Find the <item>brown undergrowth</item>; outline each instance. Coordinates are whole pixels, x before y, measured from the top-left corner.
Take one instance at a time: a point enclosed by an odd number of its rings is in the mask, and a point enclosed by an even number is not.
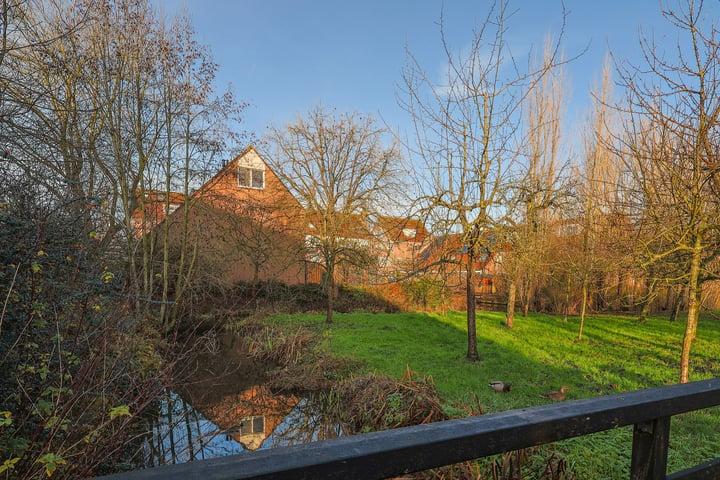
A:
[[[399,381],[385,375],[369,374],[353,377],[340,382],[327,396],[326,413],[347,432],[353,434],[428,423],[450,419],[443,408],[440,398],[431,377],[423,377],[407,369],[404,375]]]

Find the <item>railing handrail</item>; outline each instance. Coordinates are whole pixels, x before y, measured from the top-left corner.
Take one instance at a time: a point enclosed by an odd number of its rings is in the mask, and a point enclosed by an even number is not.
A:
[[[212,459],[152,468],[103,477],[109,480],[141,480],[179,478],[199,478],[220,480],[302,478],[380,479],[405,474],[598,432],[628,425],[635,425],[631,478],[665,478],[670,419],[674,415],[720,405],[720,378],[521,409],[357,435]],[[717,473],[720,462],[714,460],[706,467]],[[672,478],[685,478],[681,473]]]

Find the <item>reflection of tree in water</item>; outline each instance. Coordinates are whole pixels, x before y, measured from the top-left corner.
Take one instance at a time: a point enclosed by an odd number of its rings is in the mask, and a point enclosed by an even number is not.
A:
[[[293,395],[273,395],[268,388],[262,385],[256,385],[234,395],[225,396],[216,403],[195,408],[181,396],[171,391],[160,402],[158,414],[148,424],[148,429],[152,434],[146,445],[147,465],[152,466],[169,463],[178,463],[235,454],[253,450],[278,447],[338,437],[341,429],[325,423],[317,405]]]
[[[148,442],[149,466],[190,461],[334,438],[339,436],[439,421],[447,419],[432,378],[420,376],[408,368],[400,380],[382,375],[323,375],[326,381],[332,378],[332,388],[319,388],[302,396],[294,394],[276,394],[278,385],[289,385],[296,390],[301,386],[326,386],[327,382],[312,381],[320,374],[334,371],[328,367],[336,364],[315,356],[317,351],[299,354],[300,364],[284,365],[282,370],[272,370],[269,382],[263,382],[268,365],[254,363],[230,342],[218,353],[197,358],[186,384],[176,393],[168,391],[150,425],[153,436]],[[510,452],[492,460],[489,468],[494,476],[508,466],[512,469],[522,465],[536,472],[533,478],[547,479],[574,478],[563,459],[535,448],[526,451]],[[465,462],[415,474],[412,478],[485,478],[476,462]]]
[[[233,440],[228,441],[221,433],[218,427],[196,410],[180,396],[174,392],[167,390],[165,397],[160,399],[156,413],[147,423],[147,439],[145,445],[145,465],[152,466],[184,462],[230,455],[242,452],[243,447]]]
[[[330,423],[324,412],[324,407],[317,396],[311,395],[310,397],[301,399],[288,417],[279,425],[272,436],[272,443],[266,447],[274,447],[306,443],[340,437],[343,433],[342,429],[339,424]]]

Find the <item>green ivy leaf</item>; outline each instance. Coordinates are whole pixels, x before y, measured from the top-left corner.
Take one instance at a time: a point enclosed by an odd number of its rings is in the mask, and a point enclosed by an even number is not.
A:
[[[14,469],[15,465],[20,459],[20,457],[16,457],[14,458],[5,460],[0,466],[0,473],[2,473]]]
[[[55,471],[59,465],[66,464],[66,460],[59,456],[53,453],[48,453],[38,458],[37,462],[41,463],[45,468],[46,473],[49,478]]]
[[[39,399],[35,408],[32,413],[44,416],[48,415],[52,412],[53,408],[53,403],[43,399]]]
[[[46,421],[45,425],[45,429],[50,430],[60,424],[60,430],[67,431],[69,420],[63,420],[59,417],[53,416]]]
[[[10,438],[7,442],[7,446],[9,451],[14,451],[16,455],[22,456],[25,450],[26,450],[30,447],[31,443],[28,439],[20,437]]]
[[[119,405],[121,406],[114,407],[109,410],[109,415],[111,420],[118,416],[128,416],[132,415],[130,413],[129,406],[125,405]]]
[[[9,411],[0,411],[0,427],[4,427],[12,425],[13,420],[12,419],[12,413]]]

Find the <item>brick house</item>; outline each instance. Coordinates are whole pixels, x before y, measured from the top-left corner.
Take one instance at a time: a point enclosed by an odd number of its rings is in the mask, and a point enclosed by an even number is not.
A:
[[[178,246],[184,234],[193,247],[197,274],[210,282],[228,286],[242,281],[251,282],[274,280],[289,284],[304,283],[310,273],[304,250],[304,236],[305,214],[299,203],[251,145],[187,198],[187,210],[173,206],[169,211],[161,205],[164,198],[152,193],[144,204],[145,211],[152,213],[152,221],[138,222],[137,234],[141,235],[162,221],[167,220],[171,244]],[[144,217],[137,210],[132,219]],[[178,202],[183,197],[172,194]],[[182,227],[187,219],[187,231]]]
[[[468,249],[463,243],[461,234],[452,234],[447,236],[433,238],[429,245],[420,254],[420,263],[425,271],[442,277],[450,287],[463,288],[467,274]],[[488,249],[481,249],[474,260],[474,269],[478,280],[476,293],[480,295],[485,294],[496,294],[498,285],[498,278],[502,268],[503,251],[491,253]]]
[[[185,196],[179,193],[154,190],[146,190],[144,193],[136,192],[137,202],[138,206],[134,211],[131,217],[131,221],[134,237],[138,238],[149,233],[168,216],[185,203]]]
[[[371,228],[375,242],[378,261],[379,273],[388,280],[399,279],[419,269],[420,252],[430,238],[430,235],[423,222],[418,220],[391,216],[378,216]]]

